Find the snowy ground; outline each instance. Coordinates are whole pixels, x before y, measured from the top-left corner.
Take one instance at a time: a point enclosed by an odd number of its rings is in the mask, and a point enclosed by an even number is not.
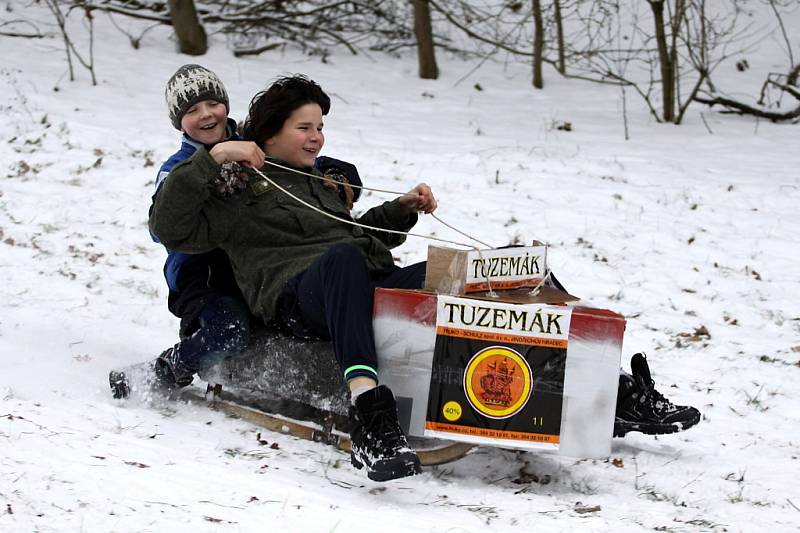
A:
[[[800,495],[796,486],[800,449],[800,408],[794,392],[800,371],[799,241],[800,153],[797,125],[779,125],[692,109],[681,127],[654,124],[638,101],[629,94],[631,141],[624,141],[620,93],[616,89],[561,80],[550,72],[546,91],[532,91],[526,67],[487,64],[458,84],[474,65],[442,57],[442,78],[436,82],[417,80],[415,60],[334,54],[327,64],[292,51],[236,60],[218,40],[200,62],[217,72],[229,87],[234,117],[243,117],[250,97],[277,74],[303,71],[333,94],[325,153],[356,162],[369,185],[404,190],[425,179],[438,192],[441,218],[495,245],[537,238],[550,243],[553,268],[572,293],[628,316],[624,356],[646,349],[659,387],[672,399],[700,407],[705,419],[690,432],[656,439],[635,434],[615,441],[607,461],[572,460],[558,456],[487,449],[414,478],[383,484],[370,482],[332,448],[265,432],[257,439],[257,428],[198,407],[176,404],[158,409],[112,401],[106,386],[108,369],[153,357],[176,340],[177,321],[167,312],[161,269],[164,251],[148,240],[146,215],[157,165],[177,148],[178,136],[167,120],[162,94],[165,81],[178,66],[193,59],[175,54],[166,27],[149,32],[138,51],[100,15],[95,55],[99,85],[92,88],[85,70],[70,84],[59,39],[2,38],[0,157],[0,531],[298,531],[320,532],[637,531],[796,531],[800,524]],[[768,41],[748,59],[752,68],[742,92],[756,93],[763,72],[785,69]],[[416,238],[399,250],[405,262],[424,259],[426,242]],[[417,231],[464,240],[431,220],[422,220]],[[44,27],[50,16],[35,5],[26,12]],[[730,65],[719,77],[730,84],[744,76]],[[5,20],[20,17],[18,3],[10,3]],[[572,132],[556,129],[560,122],[571,122]]]

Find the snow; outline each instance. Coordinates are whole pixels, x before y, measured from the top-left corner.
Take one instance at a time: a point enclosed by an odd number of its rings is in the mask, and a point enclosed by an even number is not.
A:
[[[459,83],[475,64],[442,56],[440,81],[417,80],[415,57],[333,54],[326,62],[290,50],[237,60],[216,36],[206,57],[177,55],[165,26],[149,31],[136,51],[104,15],[96,15],[95,58],[98,87],[79,65],[76,82],[69,82],[61,42],[44,7],[10,2],[4,20],[27,17],[51,33],[41,40],[0,36],[2,102],[0,208],[0,531],[323,531],[327,532],[630,531],[796,531],[800,525],[800,496],[796,487],[800,441],[800,406],[794,394],[800,368],[799,252],[800,156],[797,126],[724,115],[693,105],[683,126],[657,125],[634,95],[627,94],[630,140],[625,141],[619,89],[560,79],[549,70],[544,91],[532,90],[526,66],[487,62]],[[616,440],[606,461],[573,460],[555,455],[484,448],[457,462],[393,483],[374,483],[350,466],[347,456],[329,447],[267,432],[196,405],[117,402],[108,393],[107,370],[151,358],[176,341],[177,320],[167,312],[162,249],[147,238],[146,219],[157,165],[177,149],[179,136],[167,120],[163,86],[178,66],[194,61],[212,69],[226,82],[234,118],[244,117],[249,99],[279,73],[302,72],[317,80],[333,96],[324,153],[357,163],[366,184],[403,191],[424,179],[440,198],[440,218],[493,245],[537,239],[550,243],[549,263],[570,292],[628,317],[624,357],[645,349],[659,389],[676,402],[698,406],[705,418],[686,433],[656,438],[635,434]],[[784,70],[777,38],[763,40],[746,58],[753,69],[741,74],[731,64],[720,67],[718,83],[752,95],[766,71]],[[424,259],[427,241],[413,238],[397,252],[405,263]],[[415,231],[460,241],[464,238],[424,216]],[[375,192],[359,201],[358,210],[386,198]],[[78,49],[87,50],[84,35],[76,32]]]

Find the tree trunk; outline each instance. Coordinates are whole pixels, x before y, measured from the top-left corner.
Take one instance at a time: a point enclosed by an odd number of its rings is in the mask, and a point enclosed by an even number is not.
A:
[[[414,29],[417,42],[419,69],[419,77],[423,79],[438,79],[438,68],[436,63],[433,38],[429,3],[428,0],[413,0],[414,18]]]
[[[539,89],[543,88],[544,84],[543,79],[542,69],[544,42],[542,14],[541,7],[541,0],[533,0],[534,35],[533,50],[533,86]]]
[[[170,14],[172,22],[178,41],[180,52],[190,55],[202,55],[206,53],[207,49],[207,38],[206,33],[198,19],[196,10],[194,0],[169,0]]]
[[[563,22],[561,11],[561,0],[554,0],[554,13],[557,35],[558,57],[558,70],[562,75],[566,73],[565,48]]]
[[[672,76],[673,92],[673,117],[671,120],[677,124],[680,119],[680,113],[677,107],[680,107],[681,93],[680,95],[681,85],[680,72],[678,68],[679,61],[678,48],[679,34],[681,30],[681,26],[684,22],[685,14],[685,0],[675,0],[675,10],[669,25],[671,33],[670,54],[670,64]],[[700,21],[704,24],[706,19],[703,17]],[[702,35],[705,37],[705,30]]]
[[[664,0],[648,0],[654,16],[655,29],[661,76],[662,96],[662,115],[664,121],[671,122],[674,118],[675,79],[674,78],[674,66],[671,60],[665,29],[664,12]]]

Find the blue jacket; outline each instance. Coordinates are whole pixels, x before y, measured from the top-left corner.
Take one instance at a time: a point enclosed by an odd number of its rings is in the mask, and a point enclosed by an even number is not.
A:
[[[191,157],[202,144],[183,133],[180,149],[162,164],[158,172],[155,184],[155,192],[152,198],[154,200],[164,179],[177,164]],[[178,279],[183,265],[192,255],[178,252],[167,249],[168,255],[164,267],[164,273],[169,289],[174,292],[178,290]],[[227,118],[227,125],[226,140],[239,140],[240,138],[236,132],[237,126],[235,119]],[[157,238],[151,232],[151,237],[155,242],[159,242]],[[208,150],[212,146],[206,146]]]

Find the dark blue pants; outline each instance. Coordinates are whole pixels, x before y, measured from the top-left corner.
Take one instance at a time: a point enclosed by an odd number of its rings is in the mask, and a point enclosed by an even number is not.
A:
[[[328,339],[332,341],[336,357],[347,381],[358,376],[367,376],[377,379],[377,359],[372,324],[373,294],[376,287],[414,289],[423,287],[426,266],[424,262],[403,268],[397,267],[385,271],[369,272],[364,255],[356,248],[348,244],[337,244],[332,247],[305,271],[288,282],[281,295],[279,302],[279,317],[295,336],[308,339]]]
[[[224,358],[238,354],[246,348],[250,339],[250,313],[245,303],[238,298],[222,294],[206,301],[195,321],[197,330],[182,339],[177,346],[180,363],[193,372],[205,370],[221,362]]]

